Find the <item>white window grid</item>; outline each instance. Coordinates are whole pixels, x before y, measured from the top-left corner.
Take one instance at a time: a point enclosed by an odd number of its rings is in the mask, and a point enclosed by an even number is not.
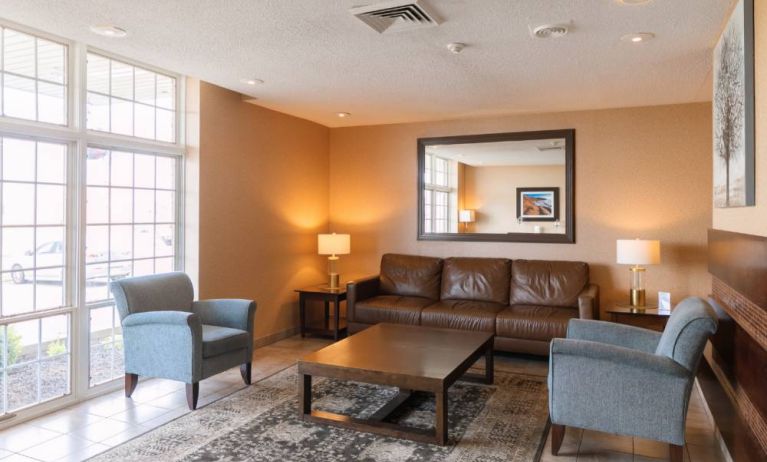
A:
[[[177,190],[176,213],[177,219],[174,262],[177,269],[183,269],[183,225],[184,119],[184,81],[182,76],[75,42],[4,20],[0,17],[0,27],[6,27],[66,46],[66,125],[61,126],[30,120],[0,116],[0,136],[27,137],[46,141],[67,143],[67,205],[71,207],[67,210],[66,251],[70,256],[66,264],[65,276],[69,282],[65,288],[65,307],[0,319],[0,327],[32,319],[41,319],[62,314],[67,315],[69,320],[70,383],[68,392],[63,397],[5,414],[0,411],[0,429],[16,424],[45,413],[68,406],[75,402],[119,388],[121,384],[114,380],[91,387],[88,380],[89,366],[89,347],[88,336],[90,307],[86,306],[84,295],[85,199],[85,187],[83,178],[85,153],[89,145],[134,152],[143,151],[177,158]],[[170,143],[96,131],[87,129],[86,55],[91,52],[154,72],[175,78],[174,142]]]
[[[105,54],[96,52],[88,52],[86,60],[91,58],[96,59],[103,59],[107,61],[107,92],[99,91],[91,87],[90,83],[86,83],[87,101],[91,101],[91,94],[106,101],[108,117],[106,130],[101,129],[88,122],[87,126],[90,130],[127,136],[140,139],[150,139],[155,141],[172,143],[176,143],[176,109],[158,104],[159,96],[158,91],[159,81],[158,77],[171,79],[173,92],[172,99],[173,105],[176,105],[177,97],[175,89],[179,86],[177,78],[127,61],[113,58]],[[113,75],[113,67],[115,63],[130,67],[131,79],[131,98],[114,94]],[[130,134],[116,132],[113,123],[113,101],[130,104],[132,129]],[[138,100],[136,89],[136,70],[153,73],[154,83],[154,94],[152,99],[154,103],[150,104]],[[153,109],[153,137],[148,137],[136,135],[137,129],[136,106],[149,108]],[[170,139],[163,139],[158,137],[158,115],[169,111],[172,117],[174,129]]]
[[[70,101],[69,82],[69,47],[65,42],[25,31],[24,28],[4,26],[0,23],[0,104],[0,117],[13,118],[20,120],[26,120],[62,126],[67,126],[69,119],[69,105]],[[5,42],[7,30],[32,37],[34,45],[34,76],[26,75],[6,70]],[[5,90],[7,76],[33,81],[35,102],[34,106],[35,118],[22,118],[6,115],[4,109],[6,100]],[[39,44],[41,40],[64,46],[63,81],[60,82],[39,77]],[[44,122],[40,121],[39,107],[40,87],[41,83],[48,86],[62,87],[64,99],[63,120],[59,123]]]

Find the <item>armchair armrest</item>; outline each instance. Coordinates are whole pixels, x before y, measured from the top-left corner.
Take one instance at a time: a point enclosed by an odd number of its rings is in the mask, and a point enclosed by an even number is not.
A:
[[[143,376],[159,377],[191,383],[195,383],[202,379],[202,324],[199,316],[191,312],[179,311],[155,311],[130,314],[122,320],[125,363],[125,371]]]
[[[602,321],[571,319],[568,324],[567,337],[569,339],[584,340],[623,347],[648,353],[653,353],[657,347],[660,340],[661,334],[652,330],[626,325]]]
[[[579,315],[580,319],[599,319],[599,286],[595,284],[588,284],[581,292],[578,296],[578,301]]]
[[[134,326],[146,325],[167,324],[172,325],[187,326],[191,327],[200,324],[199,317],[190,312],[182,311],[149,311],[131,314],[125,317],[122,322],[123,328]]]
[[[205,324],[238,329],[247,331],[250,335],[250,344],[249,348],[252,353],[255,314],[257,305],[255,301],[242,299],[212,299],[208,300],[202,300],[193,302],[192,308],[193,312],[200,316],[202,323]]]
[[[373,297],[378,294],[380,286],[380,276],[376,275],[353,281],[347,282],[347,319],[351,322],[355,322],[355,303],[362,300]]]
[[[685,378],[691,376],[688,370],[670,358],[620,346],[607,344],[593,341],[567,338],[568,339],[554,338],[551,344],[551,355],[563,355],[578,356],[590,360],[611,362],[623,368],[639,369],[649,372],[654,372],[674,377]]]
[[[554,338],[551,343],[548,383],[549,387],[549,410],[552,423],[562,425],[651,439],[678,445],[684,444],[685,420],[690,393],[694,378],[693,374],[670,358],[619,346],[584,340]]]

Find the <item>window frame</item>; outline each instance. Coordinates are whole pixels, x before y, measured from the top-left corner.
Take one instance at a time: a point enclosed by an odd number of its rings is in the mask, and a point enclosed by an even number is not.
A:
[[[70,405],[76,402],[121,388],[120,380],[115,379],[89,388],[89,322],[91,305],[85,303],[86,177],[86,154],[89,146],[110,149],[176,157],[176,194],[175,267],[180,270],[184,269],[185,186],[185,76],[72,40],[60,37],[0,18],[0,26],[9,28],[66,46],[66,126],[30,120],[0,116],[0,136],[64,143],[67,147],[65,241],[65,267],[64,307],[0,319],[1,325],[69,313],[70,373],[70,394],[0,416],[0,429]],[[175,78],[175,139],[173,143],[115,134],[87,129],[87,53],[93,53],[170,77]]]

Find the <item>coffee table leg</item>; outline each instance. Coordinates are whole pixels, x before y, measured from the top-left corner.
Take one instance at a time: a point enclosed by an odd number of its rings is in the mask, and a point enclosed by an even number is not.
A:
[[[491,342],[488,347],[485,353],[485,366],[486,370],[485,374],[486,384],[493,384],[494,380],[494,364],[493,347],[493,343]]]
[[[435,393],[436,403],[436,411],[435,432],[436,442],[441,445],[446,445],[448,438],[448,409],[447,396],[448,398],[447,390],[442,390],[444,391]]]
[[[299,377],[299,393],[301,404],[301,416],[311,414],[312,388],[312,379],[311,375],[301,374]]]

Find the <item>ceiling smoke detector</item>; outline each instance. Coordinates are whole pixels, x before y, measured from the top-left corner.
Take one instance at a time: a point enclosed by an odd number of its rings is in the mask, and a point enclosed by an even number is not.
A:
[[[440,21],[422,0],[393,0],[351,8],[350,13],[379,33],[387,33],[433,27],[439,25]]]
[[[545,24],[533,28],[531,32],[533,37],[538,38],[557,38],[565,36],[568,32],[568,26],[563,24]]]

